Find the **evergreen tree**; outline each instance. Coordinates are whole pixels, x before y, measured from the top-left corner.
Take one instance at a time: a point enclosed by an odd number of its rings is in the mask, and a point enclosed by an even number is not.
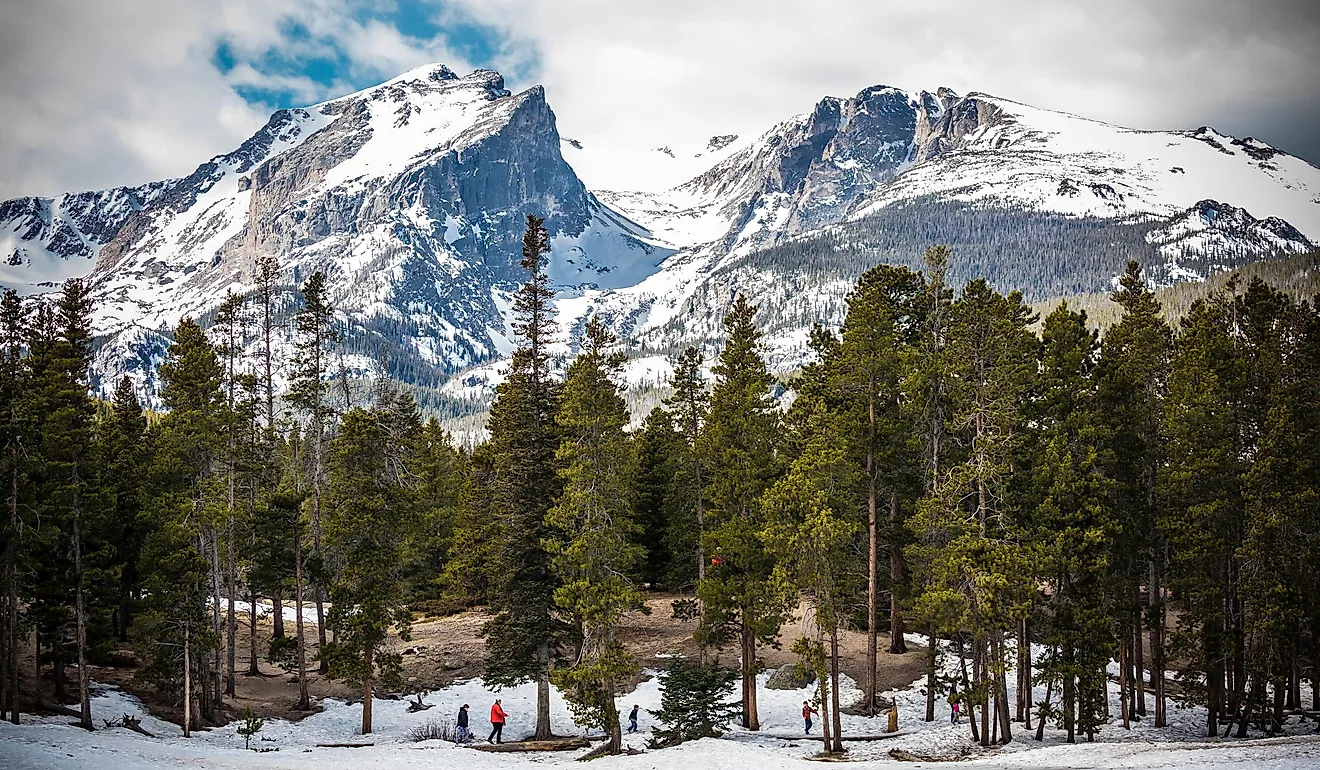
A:
[[[1193,687],[1197,676],[1205,683],[1203,696],[1208,706],[1207,731],[1213,737],[1230,707],[1226,706],[1226,660],[1233,659],[1235,628],[1230,612],[1233,551],[1243,536],[1239,480],[1243,472],[1238,455],[1233,391],[1240,381],[1240,367],[1233,350],[1225,315],[1229,310],[1222,298],[1196,303],[1184,322],[1172,356],[1168,385],[1166,466],[1162,469],[1160,496],[1165,506],[1160,524],[1173,550],[1169,586],[1179,602],[1179,630],[1174,639],[1175,649],[1189,661],[1184,672]]]
[[[967,689],[974,732],[974,704],[981,705],[981,726],[973,735],[983,745],[991,744],[990,706],[993,698],[997,734],[1001,743],[1010,740],[1010,722],[1005,675],[1004,631],[1014,627],[1028,613],[1034,589],[1027,555],[1011,513],[1009,492],[1015,454],[1024,430],[1023,404],[1034,385],[1038,344],[1027,328],[1033,319],[1016,291],[1005,298],[979,279],[968,283],[959,301],[951,309],[948,356],[954,425],[962,426],[968,449],[966,460],[946,470],[936,493],[923,500],[911,525],[920,540],[912,552],[923,563],[929,582],[917,605],[930,624],[944,618],[946,633],[967,629],[973,634],[973,681]]]
[[[324,448],[332,412],[326,401],[327,381],[329,369],[330,346],[340,340],[334,325],[334,311],[329,301],[324,272],[317,271],[303,284],[302,291],[304,305],[295,318],[295,353],[292,364],[293,373],[286,399],[303,415],[303,425],[308,437],[307,445],[311,454],[307,471],[310,481],[311,530],[313,553],[318,573],[324,560],[322,544],[322,503],[325,469]],[[317,581],[313,588],[316,603],[319,643],[323,648],[326,644],[323,586]],[[301,624],[302,606],[295,607],[297,623]],[[295,560],[301,565],[302,553],[296,549]],[[320,670],[326,673],[324,661]]]
[[[763,498],[768,523],[765,538],[777,557],[776,576],[783,584],[796,587],[807,596],[814,609],[817,632],[828,637],[829,713],[833,718],[830,751],[843,752],[839,684],[839,633],[850,613],[848,598],[858,579],[852,560],[852,543],[860,528],[847,513],[856,494],[856,469],[847,460],[845,448],[839,444],[840,420],[818,401],[809,419],[809,436],[804,450]]]
[[[636,463],[632,494],[637,521],[639,525],[638,542],[644,548],[645,556],[640,574],[643,581],[653,586],[661,586],[668,583],[675,569],[670,540],[673,524],[675,475],[682,458],[682,437],[674,428],[673,415],[657,405],[648,415],[635,439]]]
[[[111,528],[109,535],[119,573],[117,592],[118,600],[115,612],[115,630],[120,641],[127,641],[136,605],[141,595],[142,577],[139,564],[145,530],[142,518],[147,490],[147,475],[144,471],[150,460],[147,439],[147,420],[131,379],[124,375],[117,385],[112,398],[112,412],[101,428],[101,458],[111,497],[111,508],[107,519]]]
[[[21,542],[25,529],[22,512],[27,510],[28,478],[27,447],[32,441],[30,400],[32,389],[29,370],[23,355],[28,329],[28,312],[15,291],[7,290],[0,299],[0,453],[0,471],[3,475],[5,510],[0,516],[0,532],[4,545],[0,585],[4,592],[0,614],[0,719],[9,719],[16,725],[19,721],[18,692],[19,670],[19,633],[23,612],[20,596],[25,593],[20,566]]]
[[[618,628],[624,616],[645,606],[631,579],[645,554],[635,541],[636,526],[630,504],[631,452],[624,429],[630,418],[616,382],[627,357],[612,349],[616,341],[595,316],[587,321],[581,352],[570,367],[560,395],[557,419],[562,437],[557,456],[563,491],[545,519],[551,534],[545,546],[552,555],[552,567],[560,583],[554,595],[557,607],[575,628],[580,640],[570,665],[552,671],[552,679],[566,697],[578,723],[603,729],[609,738],[603,753],[618,754],[623,746],[618,712],[613,699],[618,685],[639,670],[636,659],[624,650]]]
[[[877,607],[879,588],[879,551],[882,546],[889,552],[890,654],[906,653],[900,604],[900,588],[903,577],[902,551],[906,543],[906,531],[900,515],[902,497],[912,497],[919,470],[912,461],[914,438],[903,401],[903,379],[923,322],[925,286],[920,276],[907,269],[881,265],[862,274],[848,300],[848,312],[841,331],[839,352],[830,366],[831,386],[838,392],[838,408],[849,416],[840,422],[841,434],[854,449],[864,470],[867,523],[867,610],[868,632],[866,699],[868,711],[874,709],[876,690]],[[881,504],[888,509],[888,521],[882,530],[879,512]]]
[[[63,600],[50,596],[48,619],[66,617],[72,624],[72,630],[46,624],[47,639],[59,667],[62,642],[55,637],[72,631],[78,675],[81,727],[93,729],[90,707],[88,659],[89,625],[95,624],[105,631],[108,624],[90,616],[98,607],[91,604],[89,593],[115,580],[109,550],[102,538],[106,500],[98,484],[94,427],[95,406],[88,396],[92,341],[90,324],[91,304],[88,288],[79,280],[66,281],[46,331],[55,331],[46,349],[40,378],[33,380],[40,392],[39,452],[42,487],[39,500],[42,542],[49,547],[46,576],[51,588],[64,594]]]
[[[216,459],[221,450],[220,430],[224,401],[222,391],[223,374],[216,351],[195,321],[186,317],[180,323],[161,369],[161,399],[168,412],[159,425],[153,471],[149,533],[143,547],[143,607],[136,623],[135,642],[147,663],[139,675],[165,692],[181,694],[185,707],[185,735],[195,728],[200,717],[215,722],[219,680],[211,656],[220,647],[220,631],[207,609],[208,598],[216,595],[213,540],[208,535],[224,506],[224,491],[216,476]],[[200,713],[193,709],[194,681],[200,685]]]
[[[1134,659],[1144,647],[1135,640],[1144,624],[1143,615],[1150,616],[1151,680],[1155,695],[1155,726],[1165,725],[1164,664],[1162,578],[1166,549],[1155,526],[1158,503],[1156,482],[1162,463],[1161,415],[1166,382],[1171,331],[1161,318],[1159,303],[1146,287],[1138,264],[1130,262],[1112,299],[1124,308],[1124,318],[1106,333],[1097,370],[1099,409],[1105,444],[1101,459],[1106,475],[1113,480],[1111,507],[1120,529],[1110,562],[1120,651],[1132,649]],[[1145,713],[1145,687],[1135,687],[1124,664],[1124,704],[1136,702],[1138,713]],[[1148,587],[1145,609],[1139,595],[1143,581]]]
[[[513,355],[505,381],[497,387],[488,422],[492,456],[491,509],[500,529],[492,567],[491,606],[496,615],[482,628],[489,651],[485,681],[497,686],[511,686],[531,679],[538,683],[536,739],[549,738],[549,673],[565,629],[555,613],[554,591],[557,586],[544,545],[546,515],[560,488],[554,459],[560,436],[555,421],[559,391],[551,375],[548,345],[555,331],[549,304],[553,296],[545,269],[550,243],[542,220],[529,214],[520,264],[529,276],[515,298],[513,329],[520,343]]]
[[[731,694],[737,675],[736,670],[723,668],[716,664],[693,663],[675,657],[661,677],[661,708],[654,716],[665,726],[652,729],[653,737],[647,744],[654,749],[676,746],[686,741],[720,737],[741,709],[740,703],[725,701]]]
[[[671,413],[681,441],[667,497],[670,524],[667,536],[668,551],[673,555],[671,582],[677,585],[690,585],[692,581],[704,578],[706,565],[702,541],[705,533],[705,472],[701,453],[698,449],[699,436],[707,414],[709,401],[706,384],[701,374],[702,356],[695,347],[687,347],[678,358],[670,384],[672,393],[665,403]]]
[[[454,534],[467,458],[454,447],[449,435],[433,416],[423,427],[415,465],[419,483],[421,508],[418,513],[418,524],[406,545],[405,559],[408,565],[410,603],[438,597],[444,590],[444,573]]]
[[[703,544],[712,561],[697,589],[703,615],[698,639],[718,645],[737,638],[742,660],[742,725],[748,729],[759,730],[756,694],[757,644],[773,642],[786,615],[787,598],[772,577],[774,562],[761,537],[764,525],[760,498],[780,470],[775,451],[778,417],[769,388],[773,383],[759,349],[759,334],[751,322],[757,309],[739,294],[724,321],[727,338],[718,363],[712,370],[717,379],[710,398],[710,409],[697,444],[708,472],[705,497],[710,501]]]
[[[1105,583],[1109,570],[1109,548],[1117,534],[1110,508],[1110,484],[1099,465],[1099,435],[1096,427],[1094,367],[1098,346],[1095,333],[1087,329],[1085,313],[1074,313],[1064,303],[1044,320],[1041,377],[1037,408],[1041,447],[1034,461],[1033,484],[1044,493],[1031,518],[1043,580],[1049,584],[1044,640],[1052,652],[1043,662],[1040,679],[1061,696],[1061,706],[1055,711],[1047,701],[1042,705],[1040,737],[1047,717],[1054,715],[1072,743],[1079,729],[1091,740],[1105,718],[1104,675],[1114,642]]]
[[[363,687],[362,734],[372,733],[372,702],[374,682],[394,690],[402,686],[400,653],[388,651],[387,641],[391,628],[401,641],[409,641],[412,616],[408,610],[403,556],[406,541],[416,523],[418,507],[415,466],[423,429],[411,396],[386,390],[372,409],[355,408],[345,415],[340,432],[332,442],[329,484],[332,502],[326,522],[326,540],[341,564],[332,587],[329,623],[337,638],[321,650],[332,675]]]

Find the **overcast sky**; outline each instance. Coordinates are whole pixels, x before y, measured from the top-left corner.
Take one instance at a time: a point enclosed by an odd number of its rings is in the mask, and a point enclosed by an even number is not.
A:
[[[1186,0],[1079,2],[810,0],[400,0],[385,3],[320,0],[0,0],[0,198],[137,183],[188,173],[206,158],[234,148],[279,107],[307,104],[373,84],[419,64],[441,60],[462,73],[478,66],[499,68],[514,89],[543,83],[563,134],[594,144],[650,147],[760,129],[812,106],[823,95],[849,96],[874,83],[929,91],[944,84],[961,93],[976,90],[1140,129],[1194,128],[1205,123],[1237,136],[1253,135],[1320,165],[1320,1]]]

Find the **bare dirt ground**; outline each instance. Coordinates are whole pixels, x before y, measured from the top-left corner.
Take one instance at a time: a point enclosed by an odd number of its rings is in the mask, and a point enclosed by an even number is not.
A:
[[[454,682],[481,676],[487,651],[479,632],[488,616],[479,608],[443,618],[420,618],[413,625],[410,641],[393,640],[393,648],[402,652],[407,691],[438,690]],[[249,614],[239,606],[235,697],[225,697],[225,710],[232,719],[249,707],[260,716],[298,720],[308,713],[296,711],[297,691],[296,676],[264,661],[273,625],[265,618],[257,625],[257,656],[261,676],[245,676],[250,658]],[[695,657],[698,650],[692,636],[696,621],[675,620],[671,607],[678,594],[650,593],[647,599],[650,615],[636,614],[625,620],[620,636],[644,668],[664,668],[665,656],[677,653]],[[155,716],[182,723],[181,704],[134,680],[134,666],[91,666],[92,681],[116,685],[138,696]],[[924,648],[909,644],[905,655],[888,655],[889,636],[879,635],[878,680],[879,691],[906,686],[922,674]],[[331,680],[316,672],[317,626],[307,622],[304,632],[309,658],[309,692],[314,702],[327,697],[347,699],[360,697],[360,691],[342,682]],[[865,679],[867,634],[851,629],[840,634],[841,670],[860,684]],[[790,650],[791,642],[803,634],[804,627],[798,615],[782,627],[780,649],[768,647],[759,650],[762,667],[773,668],[797,662]],[[44,699],[54,699],[50,667],[43,667],[38,689]],[[33,657],[30,649],[23,663],[23,690],[32,692]],[[118,661],[132,661],[132,649],[125,644],[113,657]],[[738,651],[735,647],[719,653],[730,663],[736,662]],[[69,687],[76,692],[76,671],[68,669]],[[293,622],[285,622],[285,633],[294,633]],[[315,611],[309,607],[308,614],[314,621]]]

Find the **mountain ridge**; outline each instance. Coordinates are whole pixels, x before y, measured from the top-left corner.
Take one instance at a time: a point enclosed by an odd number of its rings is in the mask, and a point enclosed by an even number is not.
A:
[[[390,376],[466,399],[498,379],[499,362],[511,348],[509,299],[522,277],[516,262],[524,216],[545,216],[552,237],[551,276],[556,285],[561,354],[568,355],[586,315],[601,314],[621,333],[646,381],[662,377],[667,367],[653,352],[713,343],[728,296],[742,290],[762,305],[768,350],[779,369],[799,364],[810,323],[837,324],[853,274],[867,259],[910,262],[934,239],[963,240],[955,275],[981,268],[1006,287],[1036,291],[1098,291],[1121,269],[1120,259],[1138,258],[1158,285],[1200,279],[1247,262],[1309,251],[1320,238],[1320,169],[1260,141],[1230,137],[1205,127],[1189,131],[1137,131],[988,95],[870,86],[852,97],[830,97],[754,136],[719,135],[702,145],[654,148],[647,157],[657,169],[638,190],[589,189],[576,169],[618,161],[561,135],[540,85],[512,94],[497,71],[479,70],[462,76],[437,63],[416,68],[381,84],[305,108],[281,110],[234,151],[211,158],[187,176],[133,187],[0,202],[0,283],[37,295],[84,274],[94,286],[100,383],[129,373],[148,394],[171,329],[183,315],[206,316],[228,291],[249,292],[252,267],[263,254],[279,258],[285,302],[296,303],[294,287],[314,270],[325,270],[347,342],[342,367],[353,378]],[[1081,254],[1062,253],[1073,236],[1086,245]],[[982,242],[998,243],[996,256],[983,253]]]

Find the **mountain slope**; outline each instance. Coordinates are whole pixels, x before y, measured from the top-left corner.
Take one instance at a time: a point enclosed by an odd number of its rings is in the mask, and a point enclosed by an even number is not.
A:
[[[0,283],[30,294],[51,290],[67,277],[88,275],[96,293],[97,369],[104,390],[123,372],[154,393],[156,367],[181,316],[208,321],[226,292],[249,293],[256,260],[272,254],[281,264],[280,347],[287,347],[297,285],[315,270],[325,271],[345,342],[340,369],[350,377],[393,377],[462,401],[487,393],[512,345],[508,332],[511,294],[523,277],[517,264],[525,215],[543,216],[553,239],[550,274],[557,287],[561,353],[567,354],[586,315],[602,314],[632,347],[631,382],[660,383],[669,369],[665,356],[684,345],[716,343],[724,310],[736,291],[757,301],[773,366],[785,370],[800,365],[812,323],[838,324],[855,275],[878,261],[914,265],[931,242],[954,246],[953,281],[981,275],[1034,299],[1104,291],[1129,258],[1141,262],[1155,285],[1199,279],[1243,264],[1308,251],[1320,240],[1320,169],[1256,140],[1231,138],[1207,128],[1178,132],[1134,131],[983,94],[870,87],[849,98],[830,97],[757,135],[626,152],[561,138],[541,87],[511,93],[498,73],[480,70],[461,77],[442,65],[428,65],[371,88],[310,107],[277,111],[263,128],[232,152],[210,159],[186,177],[136,187],[0,202]],[[589,190],[583,179],[616,188]]]

